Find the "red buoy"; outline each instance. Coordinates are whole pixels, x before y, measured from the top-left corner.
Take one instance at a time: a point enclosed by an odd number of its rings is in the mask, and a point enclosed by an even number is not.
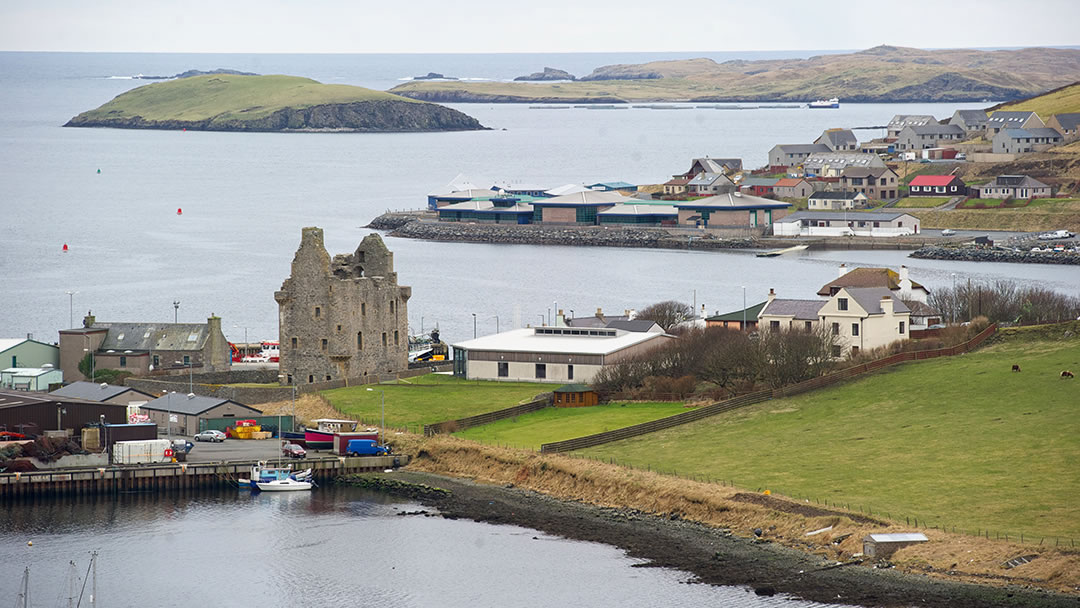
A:
[[[64,242],[62,249],[62,250],[64,253],[68,252],[68,245],[65,243]]]
[[[177,215],[182,215],[182,208],[178,208],[177,211]]]

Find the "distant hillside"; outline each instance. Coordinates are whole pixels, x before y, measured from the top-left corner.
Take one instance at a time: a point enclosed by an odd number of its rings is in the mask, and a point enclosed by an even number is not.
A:
[[[419,100],[472,102],[542,102],[733,101],[775,101],[802,102],[835,96],[846,102],[951,102],[1024,98],[1080,79],[1080,50],[1035,48],[1009,51],[943,50],[930,51],[881,45],[858,53],[818,56],[802,59],[715,62],[709,59],[661,61],[632,65],[601,66],[577,82],[559,83],[443,82],[408,82],[390,91]]]
[[[1070,84],[1037,96],[1015,101],[999,104],[986,111],[990,112],[998,110],[1021,111],[1032,111],[1037,113],[1044,121],[1054,114],[1067,113],[1080,113],[1080,81]]]
[[[373,132],[473,130],[484,128],[478,121],[458,111],[433,104],[419,102],[383,92],[347,85],[326,85],[310,79],[291,76],[256,76],[216,74],[185,78],[142,86],[122,94],[97,109],[85,112],[71,119],[65,126],[230,131],[350,131]]]

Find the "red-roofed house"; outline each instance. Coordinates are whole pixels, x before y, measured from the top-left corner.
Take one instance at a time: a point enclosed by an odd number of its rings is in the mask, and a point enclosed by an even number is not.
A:
[[[909,192],[911,196],[962,196],[966,194],[967,190],[966,184],[957,175],[918,175],[909,183]]]
[[[815,188],[807,180],[800,178],[782,178],[773,185],[773,192],[778,196],[782,198],[806,198],[815,192]]]
[[[687,185],[691,178],[687,177],[676,177],[663,184],[664,188],[664,195],[677,195],[687,193]]]

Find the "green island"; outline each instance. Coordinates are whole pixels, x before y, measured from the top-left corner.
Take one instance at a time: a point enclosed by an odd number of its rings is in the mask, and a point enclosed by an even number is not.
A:
[[[70,127],[101,127],[153,129],[227,131],[396,132],[480,130],[484,128],[477,120],[461,112],[435,104],[420,102],[389,93],[348,85],[327,85],[308,78],[280,75],[209,74],[154,83],[130,90],[97,108],[77,115],[64,125]]]
[[[836,97],[846,102],[947,102],[1019,99],[1080,80],[1080,49],[1035,49],[984,51],[966,49],[928,50],[889,46],[881,46],[854,53],[815,56],[807,59],[759,60],[732,60],[721,63],[705,58],[604,66],[574,82],[497,82],[413,81],[394,87],[391,92],[417,99],[448,102],[561,103],[612,103],[662,101],[717,102],[779,101],[800,102]]]

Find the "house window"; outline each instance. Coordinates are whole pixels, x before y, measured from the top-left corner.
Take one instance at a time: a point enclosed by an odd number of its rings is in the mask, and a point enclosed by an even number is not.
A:
[[[388,345],[387,334],[386,332],[382,332],[381,336],[382,340],[382,344],[384,348]]]
[[[294,337],[292,338],[291,339],[291,347],[293,348],[297,348],[298,344],[298,338]]]
[[[362,332],[357,332],[356,340],[357,344],[357,349],[359,350],[363,350],[363,339]]]
[[[776,320],[772,320],[774,321],[770,321],[770,330],[773,331],[778,331],[780,328],[780,322]]]
[[[571,364],[567,366],[567,374],[568,380],[573,380],[574,378],[574,366]]]
[[[394,330],[394,342],[395,346],[400,344],[399,343],[399,334],[398,330]]]
[[[508,377],[508,362],[498,362],[498,369],[497,373],[498,377],[504,377],[502,378]]]
[[[900,323],[899,321],[899,334],[904,334],[905,332],[905,322],[901,321]]]
[[[120,364],[119,362],[120,367],[126,367],[126,356],[120,356]]]
[[[835,335],[839,335],[839,323],[832,323],[832,334]]]
[[[183,364],[186,366],[191,364],[191,359],[190,355],[184,355],[183,358]]]
[[[160,360],[158,355],[154,355],[153,357],[153,361],[152,362],[154,367],[156,368],[160,367]]]
[[[812,331],[812,321],[806,321],[804,327],[807,332],[808,332]]]
[[[540,379],[546,379],[546,364],[535,364],[535,378]]]
[[[314,314],[315,318],[320,318],[321,316],[321,308],[319,307],[315,307],[314,310]]]
[[[840,357],[841,355],[841,346],[837,345],[833,345],[832,348],[832,356],[835,357]]]
[[[321,347],[322,351],[326,351],[328,347],[328,340],[326,339],[322,339],[321,342]]]
[[[859,324],[857,323],[853,323],[851,327],[851,335],[854,336],[858,336],[859,334]]]
[[[842,311],[848,311],[848,298],[838,298],[838,309]]]

